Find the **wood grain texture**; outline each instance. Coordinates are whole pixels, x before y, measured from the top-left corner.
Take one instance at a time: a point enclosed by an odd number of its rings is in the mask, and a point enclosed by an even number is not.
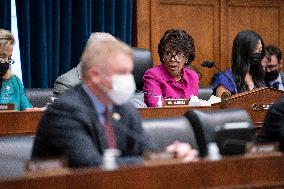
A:
[[[47,188],[76,189],[85,188],[83,189],[94,188],[133,188],[137,189],[148,188],[233,188],[280,188],[284,187],[284,159],[283,154],[276,153],[250,157],[240,156],[225,158],[218,161],[213,161],[201,160],[197,162],[187,164],[176,162],[159,164],[148,166],[141,166],[120,168],[113,171],[105,171],[98,169],[92,169],[58,170],[47,172],[38,172],[14,179],[0,181],[0,188],[12,189],[21,188],[37,188],[42,189]]]
[[[137,41],[136,46],[150,49],[152,53],[154,65],[160,64],[157,48],[160,39],[165,31],[171,28],[181,28],[186,30],[194,37],[196,48],[196,58],[193,63],[201,72],[203,76],[200,85],[209,85],[212,77],[217,70],[213,69],[207,69],[200,66],[201,62],[205,60],[211,60],[215,61],[217,66],[224,70],[230,67],[231,51],[233,40],[238,32],[245,29],[251,29],[256,31],[263,37],[265,44],[273,44],[279,46],[281,50],[284,50],[284,1],[274,0],[254,0],[250,1],[246,0],[136,0],[137,4],[137,26],[134,27],[137,29]]]
[[[43,112],[44,111],[34,111],[30,112],[20,111],[0,111],[0,118],[1,116],[0,123],[0,136],[9,135],[31,134],[35,133],[37,129],[37,126],[42,116]]]

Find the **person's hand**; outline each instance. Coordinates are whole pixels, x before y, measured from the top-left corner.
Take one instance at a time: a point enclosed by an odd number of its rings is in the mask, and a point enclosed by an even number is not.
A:
[[[194,162],[198,160],[198,154],[197,150],[193,149],[190,144],[186,143],[178,142],[180,141],[176,141],[171,145],[166,148],[167,153],[168,152],[173,153],[177,156],[176,157],[180,159],[184,162]]]

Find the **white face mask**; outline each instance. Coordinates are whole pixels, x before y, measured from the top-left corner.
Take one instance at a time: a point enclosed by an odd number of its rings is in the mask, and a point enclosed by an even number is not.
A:
[[[130,98],[134,95],[136,88],[136,87],[133,74],[125,74],[123,75],[113,75],[112,78],[112,90],[109,91],[108,94],[114,104],[119,105],[123,104],[130,100]]]

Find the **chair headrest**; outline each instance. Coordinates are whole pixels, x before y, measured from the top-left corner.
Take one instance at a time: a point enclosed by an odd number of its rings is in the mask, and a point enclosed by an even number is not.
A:
[[[212,95],[213,94],[213,90],[212,90],[211,86],[207,86],[205,87],[199,87],[198,92],[198,98],[201,99],[205,100],[209,100],[209,99]]]
[[[207,155],[207,144],[211,142],[216,142],[215,139],[215,131],[216,127],[218,127],[222,126],[226,123],[243,122],[248,122],[250,128],[254,128],[253,123],[250,117],[246,111],[242,109],[225,109],[221,110],[193,110],[186,113],[185,115],[193,126],[193,128],[199,148],[200,152],[200,156],[203,157]]]
[[[143,76],[147,69],[151,68],[153,65],[152,61],[152,57],[151,53],[148,49],[133,47],[133,58],[134,66],[133,73],[136,84],[136,88],[141,91],[143,90]]]
[[[193,148],[197,149],[198,148],[196,142],[193,130],[191,125],[189,121],[183,116],[181,117],[171,118],[149,119],[144,119],[142,122],[143,127],[146,132],[154,141],[157,146],[158,149],[162,149],[171,144],[175,141],[177,140],[183,142],[189,143],[191,144]]]
[[[44,107],[47,103],[51,103],[51,98],[53,95],[53,89],[51,88],[26,88],[25,91],[27,96],[30,100],[30,103],[35,107]]]

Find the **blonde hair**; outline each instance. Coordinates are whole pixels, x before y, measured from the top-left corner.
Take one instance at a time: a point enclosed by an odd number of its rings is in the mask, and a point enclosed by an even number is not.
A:
[[[87,42],[87,45],[93,41],[106,40],[116,40],[116,38],[110,34],[109,33],[101,32],[95,32],[93,33],[92,33]]]
[[[2,50],[8,45],[14,45],[15,43],[15,39],[11,32],[7,30],[3,29],[0,29],[0,51],[4,51]],[[12,71],[11,73],[10,67],[9,69],[3,77],[3,79],[9,79],[12,75]]]
[[[126,44],[118,40],[111,40],[107,39],[109,40],[103,40],[93,41],[87,44],[87,45],[82,55],[81,60],[81,72],[83,81],[88,79],[88,70],[92,67],[98,65],[106,64],[110,64],[112,62],[108,60],[113,57],[113,56],[121,53],[126,54],[132,57],[133,53],[131,48]]]

